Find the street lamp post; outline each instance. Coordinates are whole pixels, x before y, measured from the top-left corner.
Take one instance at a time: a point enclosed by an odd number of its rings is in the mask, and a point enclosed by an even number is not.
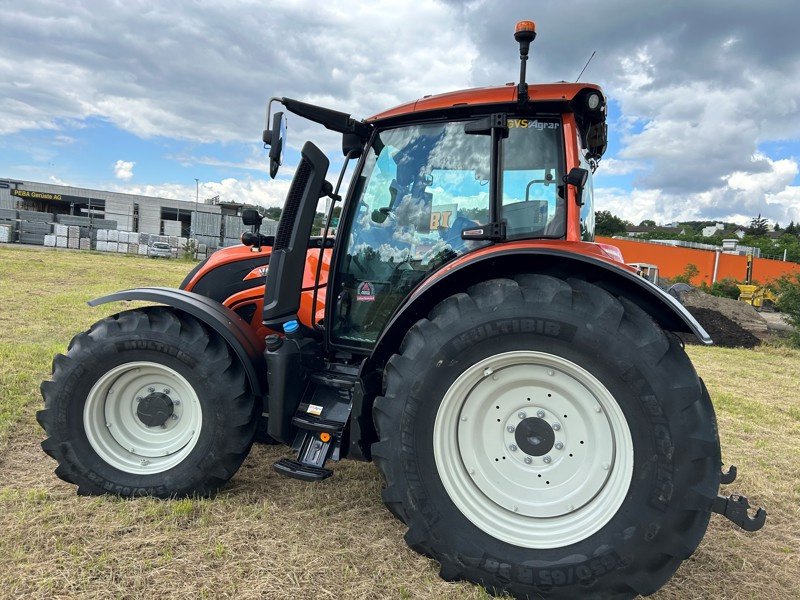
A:
[[[195,225],[195,220],[199,219],[199,207],[198,203],[199,199],[199,179],[195,177],[196,185],[196,199],[195,214],[192,220],[192,237],[196,239],[197,232]]]

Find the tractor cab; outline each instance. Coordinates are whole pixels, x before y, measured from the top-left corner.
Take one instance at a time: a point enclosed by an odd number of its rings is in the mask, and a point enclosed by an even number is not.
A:
[[[358,158],[342,211],[331,261],[332,277],[323,294],[316,295],[310,315],[299,314],[299,322],[324,333],[328,347],[368,354],[400,305],[421,283],[453,261],[487,247],[513,242],[532,244],[557,241],[590,242],[595,238],[591,176],[606,148],[606,101],[599,87],[589,84],[565,83],[530,85],[524,82],[529,43],[536,36],[529,21],[514,35],[520,43],[521,83],[425,97],[359,121],[346,114],[286,98],[271,99],[263,139],[270,152],[270,172],[274,176],[280,163],[285,119],[282,113],[272,113],[272,104],[281,104],[289,111],[341,133],[345,161],[336,188],[324,182],[328,161],[310,141],[305,145],[273,246],[263,321],[274,328],[298,317],[299,289],[290,276],[302,269],[311,220],[320,196],[331,196],[328,223],[338,200],[342,178],[350,160]],[[283,247],[282,242],[297,233],[297,247]],[[315,319],[326,297],[323,320]],[[291,301],[283,290],[293,288]],[[312,173],[318,184],[308,186]]]

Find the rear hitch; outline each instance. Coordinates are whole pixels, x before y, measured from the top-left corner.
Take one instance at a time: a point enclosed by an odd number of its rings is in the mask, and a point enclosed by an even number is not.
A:
[[[731,465],[727,472],[722,469],[721,474],[720,482],[723,486],[734,482],[737,476],[737,468],[735,465]]]
[[[711,511],[722,515],[744,530],[750,532],[758,531],[764,526],[767,514],[765,509],[759,507],[756,512],[755,516],[751,517],[748,511],[751,507],[747,498],[740,495],[734,495],[728,496],[718,495],[714,501]]]

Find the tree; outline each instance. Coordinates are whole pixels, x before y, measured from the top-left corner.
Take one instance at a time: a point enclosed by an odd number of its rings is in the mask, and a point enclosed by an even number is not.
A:
[[[692,279],[699,274],[699,270],[697,266],[691,263],[687,264],[682,274],[676,276],[672,278],[672,283],[683,283],[692,284]]]
[[[275,220],[275,221],[279,220],[282,211],[281,207],[270,207],[263,211],[264,216],[268,219]]]
[[[792,220],[788,226],[786,227],[785,232],[787,234],[793,235],[797,235],[798,233],[798,229],[793,220]]]
[[[646,219],[646,220],[641,221],[639,225],[641,227],[655,227],[656,225],[655,221],[653,220]]]
[[[777,232],[782,230],[778,222],[776,220],[775,226],[774,224],[773,231]]]
[[[625,232],[627,227],[631,225],[630,223],[612,214],[608,211],[595,211],[595,234],[602,236],[613,236],[613,235]]]
[[[781,311],[786,314],[790,323],[795,329],[790,335],[790,340],[795,346],[800,347],[800,274],[796,273],[792,275],[786,275],[777,281],[778,296],[777,308]]]
[[[757,217],[752,219],[750,225],[748,229],[748,233],[755,236],[762,236],[766,234],[769,230],[768,222],[766,218],[762,218],[760,212]]]

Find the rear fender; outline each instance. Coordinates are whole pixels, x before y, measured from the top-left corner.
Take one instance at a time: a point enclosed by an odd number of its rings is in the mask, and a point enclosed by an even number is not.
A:
[[[542,273],[562,278],[577,277],[602,287],[614,295],[625,297],[643,309],[665,330],[692,333],[703,343],[709,345],[713,343],[709,335],[691,314],[679,301],[644,278],[614,263],[590,255],[544,247],[532,247],[526,249],[498,250],[465,262],[437,277],[437,274],[422,283],[397,310],[379,338],[370,357],[370,362],[386,361],[399,345],[407,330],[418,320],[426,316],[435,305],[446,297],[486,279],[489,272],[492,278],[511,277],[519,273]]]
[[[257,397],[263,397],[267,391],[266,367],[263,355],[264,341],[256,333],[250,325],[229,308],[207,297],[188,291],[171,288],[152,287],[154,288],[139,288],[122,291],[89,301],[89,306],[94,306],[117,301],[147,301],[168,306],[192,316],[203,323],[221,336],[232,349],[241,362],[252,391]]]

